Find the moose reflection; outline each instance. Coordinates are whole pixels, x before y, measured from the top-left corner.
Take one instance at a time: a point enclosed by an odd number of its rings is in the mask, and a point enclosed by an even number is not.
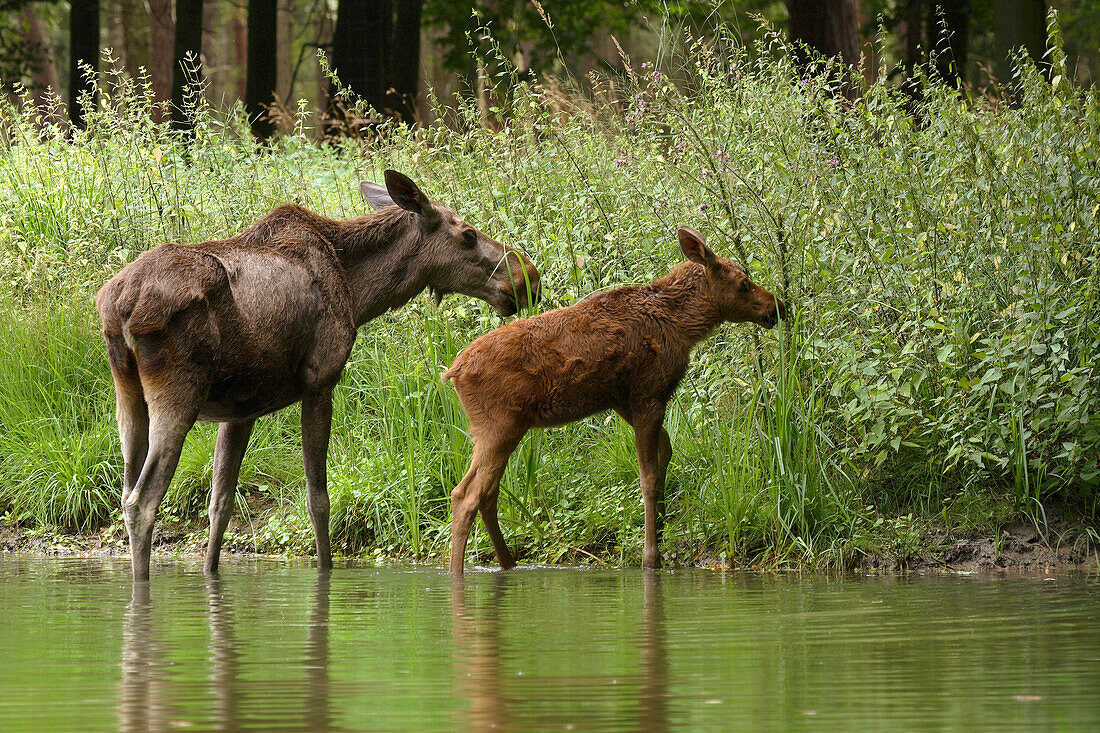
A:
[[[167,613],[157,611],[156,604],[150,601],[149,583],[134,583],[132,600],[124,615],[122,631],[121,688],[118,700],[119,730],[125,733],[150,733],[195,726],[220,731],[259,730],[288,727],[322,733],[340,730],[333,722],[329,691],[329,610],[330,580],[328,572],[318,573],[305,636],[304,653],[301,659],[303,683],[290,689],[290,697],[302,700],[300,725],[287,715],[274,722],[261,696],[274,694],[270,684],[258,689],[244,671],[244,653],[238,637],[237,603],[219,578],[206,579],[209,675],[205,685],[173,676],[178,663],[165,653],[169,631],[164,629]],[[198,700],[204,701],[202,719],[195,720],[193,703]]]

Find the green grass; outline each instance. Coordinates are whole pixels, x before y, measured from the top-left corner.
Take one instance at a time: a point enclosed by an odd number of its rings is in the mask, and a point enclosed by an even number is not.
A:
[[[385,129],[377,139],[318,146],[304,112],[297,131],[262,151],[250,140],[240,114],[199,109],[195,144],[186,151],[165,126],[150,123],[144,92],[117,78],[86,130],[66,134],[8,106],[0,149],[0,281],[8,304],[0,321],[0,514],[23,524],[87,529],[116,520],[120,471],[111,386],[91,299],[98,285],[139,252],[163,241],[194,241],[233,234],[280,202],[295,201],[335,217],[363,212],[356,183],[397,167],[496,238],[523,248],[544,272],[545,308],[565,305],[596,290],[660,276],[679,259],[674,227],[689,223],[792,304],[796,318],[773,333],[727,325],[700,349],[667,418],[673,447],[664,552],[686,562],[708,550],[764,564],[841,564],[864,552],[911,550],[917,526],[933,522],[992,526],[1022,515],[1041,523],[1050,504],[1063,504],[1095,523],[1100,480],[1100,402],[1097,214],[1100,210],[1100,110],[1096,93],[1073,88],[1063,73],[1053,87],[1031,66],[1021,67],[1014,106],[974,98],[929,84],[917,119],[889,85],[875,84],[852,106],[837,98],[822,79],[802,79],[773,46],[719,56],[706,47],[598,84],[596,94],[556,93],[516,82],[501,113],[508,123],[500,133],[480,126],[475,105],[460,106],[447,127]],[[469,448],[456,395],[437,378],[464,344],[501,323],[487,305],[452,295],[437,309],[425,296],[364,326],[337,394],[330,461],[333,533],[338,550],[439,560],[448,543],[448,493],[465,471]],[[631,433],[618,419],[604,415],[525,438],[503,482],[502,523],[510,540],[530,560],[638,562],[642,514]],[[304,504],[297,407],[260,421],[242,472],[238,508],[262,548],[308,553],[312,540]],[[188,522],[204,516],[213,452],[212,428],[192,432],[162,513]],[[492,546],[479,530],[470,543],[474,557],[489,559]]]

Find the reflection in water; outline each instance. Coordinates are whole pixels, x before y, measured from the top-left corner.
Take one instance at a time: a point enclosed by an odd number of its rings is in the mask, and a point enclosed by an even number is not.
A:
[[[454,653],[455,692],[468,701],[468,707],[460,715],[469,731],[504,730],[508,719],[507,704],[502,692],[500,625],[500,606],[506,580],[504,572],[491,575],[492,583],[486,604],[473,608],[476,595],[475,586],[460,576],[454,578],[451,589],[452,613],[452,638]]]
[[[148,585],[131,586],[128,570],[105,574],[95,562],[87,576],[52,562],[7,558],[0,552],[0,593],[6,613],[0,628],[0,730],[4,733],[67,733],[73,730],[150,731],[236,729],[243,731],[428,730],[738,730],[827,729],[842,730],[1100,730],[1100,635],[1096,634],[1100,595],[1095,577],[939,577],[873,578],[726,574],[688,570],[526,570],[498,574],[472,573],[457,581],[432,568],[372,568],[338,570],[330,580],[305,567],[243,567],[219,583],[204,584],[196,572],[165,573],[154,581],[151,604]],[[103,659],[120,659],[116,669],[101,669]]]
[[[451,594],[454,691],[467,704],[456,716],[468,731],[525,730],[532,726],[599,727],[605,720],[610,726],[644,731],[665,730],[669,725],[668,661],[661,572],[645,571],[642,580],[642,604],[640,621],[627,626],[625,637],[630,639],[630,627],[636,628],[637,668],[631,668],[634,685],[619,687],[621,678],[618,674],[594,674],[583,666],[570,676],[551,676],[551,667],[540,668],[539,660],[533,660],[502,639],[502,618],[522,618],[525,610],[523,588],[512,594],[506,591],[516,576],[501,572],[475,579],[460,577],[452,579]],[[541,707],[555,690],[570,691],[571,699],[559,706]],[[525,676],[514,667],[517,661],[536,674]],[[561,627],[561,644],[569,644],[569,628]],[[584,617],[576,617],[570,623],[584,624]]]
[[[167,671],[168,666],[164,661],[159,637],[155,626],[148,582],[134,582],[132,598],[123,618],[121,666],[122,687],[119,699],[119,728],[125,733],[139,733],[166,730],[172,723],[171,694]]]
[[[661,589],[661,574],[657,571],[643,571],[643,614],[640,635],[640,648],[639,730],[664,730],[668,728],[667,691],[668,667],[665,638],[664,611]]]
[[[206,579],[208,641],[210,669],[207,695],[209,703],[201,721],[188,718],[181,705],[189,696],[185,681],[171,678],[170,670],[176,663],[167,658],[161,636],[159,614],[150,598],[149,583],[134,583],[132,600],[123,619],[121,665],[122,687],[118,705],[119,729],[125,733],[149,733],[198,724],[220,731],[234,731],[255,728],[260,721],[247,716],[249,699],[274,692],[250,687],[242,674],[242,652],[237,638],[233,596],[227,592],[223,581],[215,577]],[[304,675],[302,730],[326,733],[337,730],[332,721],[329,692],[329,611],[330,579],[328,573],[318,573],[307,630],[302,663]],[[257,715],[269,720],[274,709],[261,705]],[[287,720],[281,720],[278,727],[285,727]]]
[[[306,688],[304,692],[306,704],[305,719],[305,729],[321,733],[336,730],[332,723],[329,692],[329,639],[330,575],[329,571],[318,571],[313,606],[309,621],[304,662]]]
[[[212,666],[209,679],[213,698],[212,706],[214,730],[233,731],[240,729],[241,720],[239,716],[241,697],[239,678],[240,655],[234,630],[233,606],[230,597],[226,595],[222,579],[208,576],[206,583],[209,635],[209,656]]]

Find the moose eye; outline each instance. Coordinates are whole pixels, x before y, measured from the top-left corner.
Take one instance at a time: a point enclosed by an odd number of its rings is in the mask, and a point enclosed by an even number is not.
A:
[[[471,229],[466,229],[463,233],[462,237],[464,246],[473,247],[477,242],[477,234],[475,230]]]
[[[739,286],[742,292],[748,292],[751,287],[751,281],[747,279],[742,280]]]

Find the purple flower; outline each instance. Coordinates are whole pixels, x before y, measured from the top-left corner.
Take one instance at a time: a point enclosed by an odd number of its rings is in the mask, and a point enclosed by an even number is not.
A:
[[[701,214],[706,214],[709,207],[709,205],[705,203],[699,206],[699,210]]]

